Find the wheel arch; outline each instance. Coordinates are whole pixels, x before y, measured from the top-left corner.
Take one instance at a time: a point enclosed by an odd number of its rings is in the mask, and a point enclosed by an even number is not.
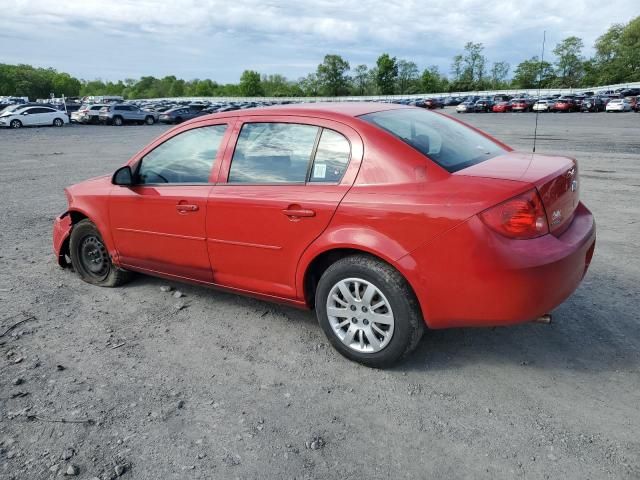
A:
[[[70,242],[71,232],[74,226],[81,221],[89,218],[85,213],[78,210],[73,210],[69,209],[58,218],[62,219],[66,217],[69,219],[69,228],[62,240],[58,249],[57,254],[58,263],[61,267],[65,268],[70,266],[70,261],[66,260],[70,257]]]
[[[58,254],[59,263],[63,266],[66,261],[64,256],[69,254],[69,245],[71,234],[73,227],[81,221],[87,219],[93,223],[100,234],[115,264],[117,264],[118,257],[107,224],[100,219],[104,217],[106,212],[95,211],[93,216],[86,210],[79,206],[74,205],[67,210],[61,217],[67,216],[70,220],[70,226],[69,230],[62,241]]]
[[[301,281],[299,284],[302,291],[302,297],[309,308],[313,309],[315,304],[315,294],[318,283],[322,275],[328,267],[340,259],[354,255],[362,255],[371,257],[388,265],[399,273],[407,283],[420,307],[426,325],[427,322],[424,314],[425,310],[421,304],[418,296],[411,279],[403,269],[392,259],[385,255],[377,251],[358,245],[330,247],[316,252],[314,256],[307,261],[301,272]]]

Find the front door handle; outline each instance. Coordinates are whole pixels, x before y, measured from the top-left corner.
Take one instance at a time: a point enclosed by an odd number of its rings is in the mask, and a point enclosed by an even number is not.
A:
[[[292,207],[291,209],[286,209],[282,210],[283,214],[289,217],[314,217],[316,213],[314,210],[298,208],[293,209]]]
[[[199,209],[198,205],[186,204],[177,204],[176,207],[177,211],[181,213],[194,212],[199,210]]]

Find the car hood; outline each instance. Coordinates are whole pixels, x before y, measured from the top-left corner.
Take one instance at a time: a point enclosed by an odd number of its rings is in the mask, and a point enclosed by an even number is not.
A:
[[[111,179],[112,175],[103,175],[101,176],[92,178],[72,185],[65,188],[65,191],[72,197],[80,195],[95,194],[101,194],[110,191],[112,187]]]

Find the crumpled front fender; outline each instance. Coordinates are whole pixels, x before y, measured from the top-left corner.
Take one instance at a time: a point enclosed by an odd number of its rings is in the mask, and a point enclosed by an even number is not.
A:
[[[57,258],[59,265],[64,268],[70,266],[66,258],[69,252],[69,239],[72,228],[71,216],[70,216],[69,211],[67,211],[55,218],[53,229],[53,244],[54,252]]]

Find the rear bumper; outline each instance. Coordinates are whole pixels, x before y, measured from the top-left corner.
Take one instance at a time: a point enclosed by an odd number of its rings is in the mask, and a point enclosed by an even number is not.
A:
[[[54,219],[53,232],[53,249],[60,266],[66,267],[67,263],[64,257],[67,250],[68,242],[72,227],[71,219],[67,211]]]
[[[571,225],[559,238],[549,234],[530,240],[511,240],[491,231],[478,218],[474,217],[402,259],[400,267],[411,272],[408,277],[419,299],[425,320],[430,328],[510,325],[532,320],[554,309],[574,292],[585,275],[595,248],[595,222],[590,211],[580,202]]]

